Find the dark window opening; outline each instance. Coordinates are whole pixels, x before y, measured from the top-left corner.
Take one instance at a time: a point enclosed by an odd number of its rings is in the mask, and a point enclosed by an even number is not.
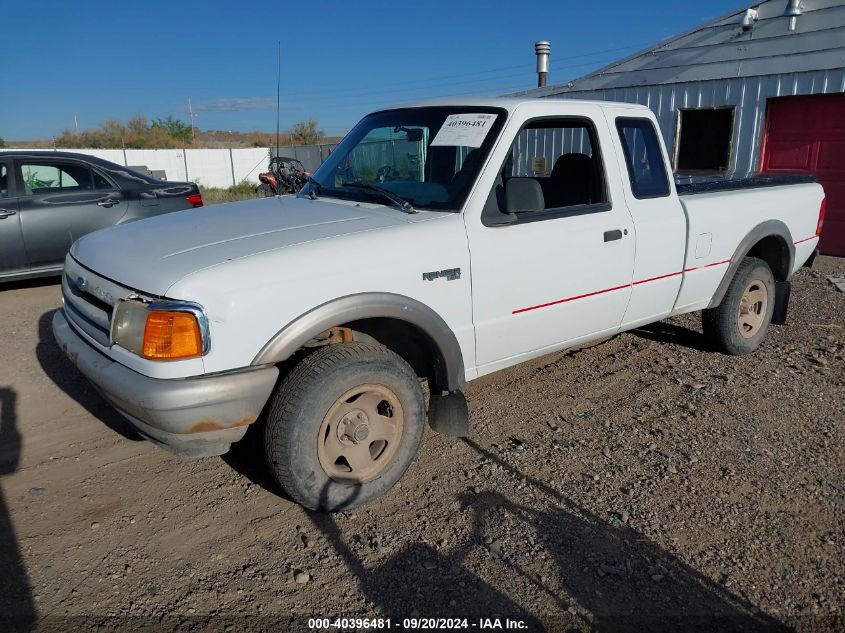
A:
[[[680,110],[680,119],[676,170],[681,171],[726,171],[730,163],[730,148],[732,135],[734,108],[715,108],[710,109]]]

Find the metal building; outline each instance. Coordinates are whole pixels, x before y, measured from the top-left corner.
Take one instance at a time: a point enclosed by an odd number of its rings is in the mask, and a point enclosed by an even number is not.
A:
[[[693,29],[577,80],[521,93],[539,97],[566,97],[639,103],[650,107],[657,115],[676,172],[716,172],[728,174],[761,171],[812,171],[825,188],[827,213],[820,248],[824,253],[845,255],[845,0],[767,0]]]

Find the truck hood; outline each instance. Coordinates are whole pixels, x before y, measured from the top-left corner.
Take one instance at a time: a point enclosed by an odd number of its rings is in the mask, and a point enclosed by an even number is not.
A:
[[[286,196],[267,198],[210,206],[162,215],[111,227],[82,237],[71,247],[71,255],[85,267],[103,276],[144,293],[165,296],[168,288],[188,274],[226,262],[277,249],[351,233],[399,225],[431,214],[404,215],[400,211],[375,205],[330,199],[313,200]]]

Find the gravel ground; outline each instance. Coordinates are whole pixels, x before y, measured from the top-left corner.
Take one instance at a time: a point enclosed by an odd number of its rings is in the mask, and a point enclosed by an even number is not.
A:
[[[467,618],[468,629],[482,629],[486,618],[519,621],[530,631],[844,630],[845,584],[845,295],[825,280],[828,275],[845,276],[845,259],[819,258],[815,268],[795,275],[789,324],[773,328],[760,351],[745,357],[728,357],[703,350],[698,315],[687,315],[619,336],[586,349],[555,354],[472,382],[468,390],[473,426],[471,439],[453,440],[427,431],[419,457],[398,486],[380,501],[333,517],[307,512],[280,496],[262,467],[255,433],[226,457],[186,462],[139,440],[61,356],[48,329],[52,311],[60,305],[59,286],[53,282],[9,285],[0,292],[0,321],[3,325],[0,368],[0,613],[41,629],[309,630],[308,617],[390,618],[396,631],[407,617]]]

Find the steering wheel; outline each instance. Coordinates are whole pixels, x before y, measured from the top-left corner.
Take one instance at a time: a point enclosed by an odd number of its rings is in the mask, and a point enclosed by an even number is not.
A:
[[[377,171],[377,179],[382,182],[383,182],[392,176],[393,172],[393,167],[389,165],[382,165]]]

